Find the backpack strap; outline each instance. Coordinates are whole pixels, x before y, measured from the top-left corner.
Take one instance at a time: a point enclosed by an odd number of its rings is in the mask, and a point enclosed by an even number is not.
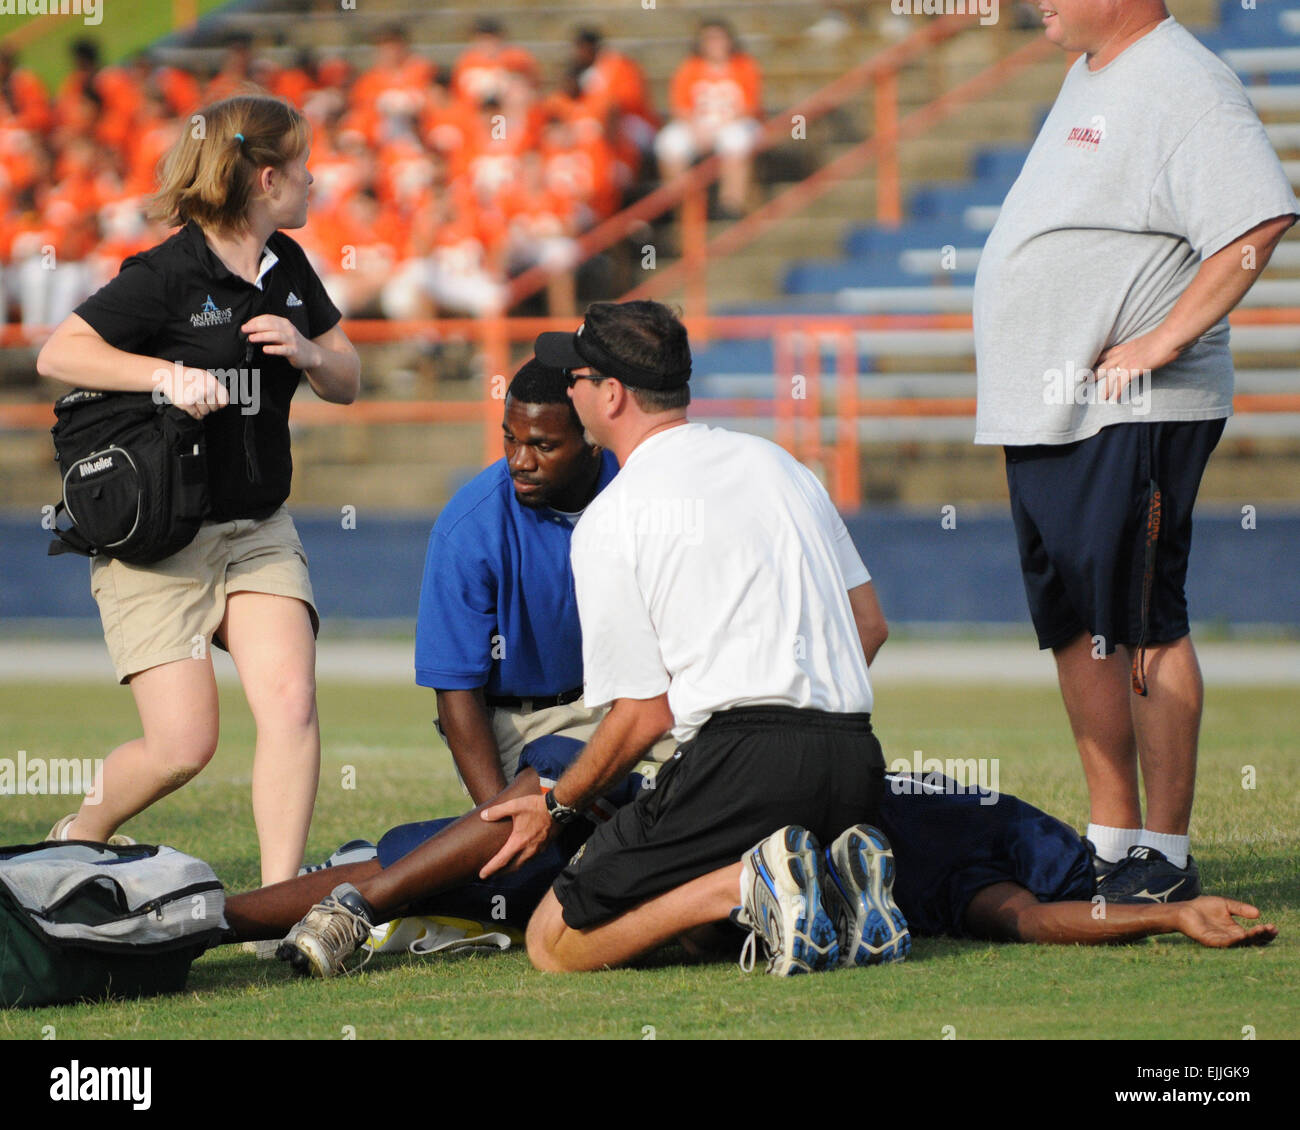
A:
[[[61,498],[54,508],[54,523],[52,530],[55,535],[47,550],[47,555],[52,556],[67,553],[76,553],[89,558],[98,557],[98,550],[74,527],[65,530],[58,527],[57,520],[60,512],[66,512],[66,508]]]

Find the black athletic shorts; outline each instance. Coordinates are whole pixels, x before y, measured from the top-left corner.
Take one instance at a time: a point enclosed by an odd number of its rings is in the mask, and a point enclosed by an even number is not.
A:
[[[1185,585],[1192,530],[1192,510],[1206,464],[1223,431],[1225,419],[1189,422],[1128,423],[1109,426],[1087,439],[1064,445],[1007,446],[1005,450],[1008,484],[1026,594],[1040,649],[1061,647],[1083,633],[1102,637],[1107,655],[1119,644],[1131,647],[1175,641],[1189,633]]]
[[[802,825],[827,844],[852,824],[878,821],[884,770],[883,753],[866,714],[837,714],[779,706],[752,706],[714,714],[691,742],[685,743],[659,773],[655,786],[598,828],[557,879],[553,887],[568,927],[581,930],[602,923],[653,897],[741,859],[756,843],[787,824]]]

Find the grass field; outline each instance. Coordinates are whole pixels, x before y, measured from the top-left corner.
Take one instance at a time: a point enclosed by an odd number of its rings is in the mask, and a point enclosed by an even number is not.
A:
[[[49,1024],[61,1039],[283,1038],[302,1039],[585,1037],[619,1039],[817,1037],[1241,1039],[1246,1025],[1261,1039],[1300,1037],[1300,768],[1294,755],[1300,704],[1295,688],[1211,689],[1207,698],[1193,845],[1207,891],[1254,901],[1283,933],[1267,948],[1212,952],[1181,938],[1099,949],[1017,946],[919,938],[905,965],[784,981],[740,972],[733,962],[691,967],[672,949],[637,970],[552,977],[534,973],[521,953],[449,958],[376,957],[364,974],[323,983],[292,980],[287,968],[223,946],[196,962],[185,994],[154,1000],[0,1012],[0,1037],[37,1040]],[[465,804],[431,722],[432,695],[415,687],[321,685],[323,776],[308,854],[320,859],[348,837],[375,837],[393,823],[455,813]],[[1082,780],[1058,696],[1051,688],[891,688],[875,719],[888,757],[998,757],[1001,790],[1022,796],[1081,828],[1087,819]],[[229,890],[244,890],[257,880],[257,852],[248,797],[253,727],[237,688],[223,689],[223,747],[200,777],[127,827],[138,839],[170,843],[210,861]],[[110,686],[0,686],[0,756],[93,757],[136,733],[130,693]],[[0,796],[0,843],[30,842],[71,807],[67,798]],[[1242,788],[1244,766],[1254,766],[1256,788]],[[355,789],[342,788],[346,766],[355,770]]]

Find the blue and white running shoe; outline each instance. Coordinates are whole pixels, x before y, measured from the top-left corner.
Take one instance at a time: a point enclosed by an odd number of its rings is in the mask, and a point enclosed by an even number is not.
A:
[[[372,842],[362,839],[354,839],[343,844],[322,863],[302,866],[298,871],[298,876],[314,873],[330,868],[347,864],[364,862],[377,857],[377,848]]]
[[[859,824],[844,831],[825,852],[825,904],[834,921],[839,943],[839,961],[844,966],[864,966],[904,960],[910,951],[911,939],[907,921],[891,896],[896,865],[891,846],[883,832],[867,824]]]
[[[751,931],[742,951],[741,967],[747,971],[753,968],[755,938],[762,938],[768,958],[766,972],[780,977],[835,968],[839,955],[836,929],[822,901],[824,877],[820,845],[813,834],[797,826],[786,826],[756,845],[744,858],[741,882],[742,905],[735,919]]]

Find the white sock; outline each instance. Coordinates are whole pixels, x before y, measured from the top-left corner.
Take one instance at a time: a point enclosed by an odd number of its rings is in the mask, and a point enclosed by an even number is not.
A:
[[[1098,858],[1109,863],[1117,862],[1125,857],[1129,848],[1137,844],[1142,833],[1140,828],[1119,828],[1089,823],[1086,834],[1096,850]]]
[[[1181,869],[1186,868],[1189,852],[1190,841],[1188,835],[1177,835],[1152,832],[1144,829],[1141,833],[1138,843],[1162,852],[1173,866]]]

